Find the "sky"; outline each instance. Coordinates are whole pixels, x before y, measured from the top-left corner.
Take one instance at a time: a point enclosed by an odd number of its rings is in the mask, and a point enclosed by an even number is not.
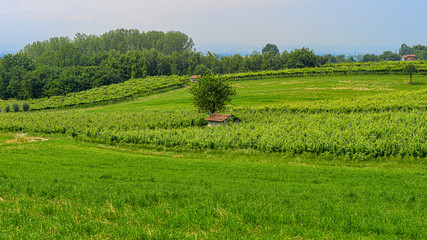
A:
[[[427,17],[427,2],[423,0],[118,0],[0,0],[0,54],[6,52],[14,52],[35,41],[42,41],[53,37],[68,36],[73,38],[76,33],[99,34],[120,28],[135,29],[146,32],[151,30],[164,31],[181,31],[193,39],[196,49],[203,52],[209,51],[217,53],[222,52],[236,53],[260,51],[266,43],[276,44],[281,51],[304,47],[309,47],[317,53],[379,53],[387,50],[396,51],[403,42],[409,45],[421,44],[427,46],[427,33],[426,29]]]

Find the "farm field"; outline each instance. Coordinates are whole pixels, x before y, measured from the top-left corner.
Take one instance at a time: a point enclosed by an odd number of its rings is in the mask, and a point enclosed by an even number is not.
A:
[[[2,237],[13,239],[22,238],[85,238],[102,239],[111,238],[158,239],[242,238],[271,239],[315,238],[344,239],[364,238],[369,239],[422,239],[426,237],[425,208],[426,179],[425,168],[418,164],[412,164],[402,160],[382,160],[376,165],[368,162],[349,167],[346,162],[338,159],[328,162],[317,157],[234,153],[220,152],[192,152],[161,149],[142,149],[137,146],[115,146],[77,141],[57,135],[47,135],[48,141],[28,143],[9,143],[0,145],[0,182],[1,186],[0,221]]]
[[[241,123],[214,129],[205,128],[205,114],[199,113],[192,107],[189,93],[183,88],[138,98],[127,102],[87,108],[0,114],[0,236],[9,239],[23,238],[166,239],[233,239],[237,238],[276,239],[426,239],[427,194],[427,146],[426,141],[427,75],[414,75],[414,85],[408,85],[407,75],[338,75],[332,76],[277,78],[236,81],[237,96],[227,111],[242,119]]]
[[[250,107],[259,106],[264,107],[297,102],[339,99],[346,99],[367,96],[371,96],[380,93],[388,93],[398,91],[409,91],[427,89],[427,75],[416,75],[415,85],[407,85],[408,77],[404,75],[356,75],[348,76],[334,75],[332,76],[300,77],[288,78],[275,78],[256,80],[237,81],[233,83],[236,88],[237,94],[233,100],[232,107]],[[130,102],[110,105],[87,110],[85,111],[129,111],[154,110],[171,110],[192,108],[191,95],[184,89],[178,89]]]

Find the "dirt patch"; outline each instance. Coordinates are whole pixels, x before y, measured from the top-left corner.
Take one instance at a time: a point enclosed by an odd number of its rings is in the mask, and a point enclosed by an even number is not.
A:
[[[19,133],[21,134],[17,134],[15,139],[9,140],[5,142],[8,143],[28,143],[42,141],[46,141],[50,140],[45,138],[39,137],[27,137],[25,133]]]
[[[336,87],[331,89],[336,90],[348,90],[363,91],[370,91],[375,89],[366,88],[358,87]]]
[[[301,83],[302,82],[294,81],[289,81],[287,82],[281,82],[280,85],[288,85]]]

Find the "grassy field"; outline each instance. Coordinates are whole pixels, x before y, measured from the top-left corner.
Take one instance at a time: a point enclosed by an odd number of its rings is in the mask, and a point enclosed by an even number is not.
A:
[[[233,100],[232,106],[238,107],[269,106],[273,106],[287,103],[324,100],[327,99],[344,99],[375,95],[381,93],[388,93],[398,91],[410,91],[423,89],[427,89],[427,75],[418,75],[413,78],[416,84],[410,85],[406,76],[400,75],[357,75],[353,76],[328,76],[285,78],[239,81],[234,83],[237,93],[236,97]],[[191,96],[186,89],[180,89],[140,99],[136,101],[89,109],[84,111],[124,111],[129,112],[147,110],[171,110],[193,108],[191,100]]]
[[[410,164],[395,163],[381,167],[362,164],[358,167],[348,167],[344,161],[336,160],[334,166],[326,166],[324,162],[305,156],[294,157],[281,155],[275,155],[253,154],[218,152],[176,152],[165,149],[142,149],[136,146],[114,146],[76,141],[59,136],[50,135],[48,141],[29,143],[12,143],[0,145],[0,198],[0,234],[9,239],[29,238],[33,239],[50,238],[87,238],[104,239],[108,238],[165,239],[227,238],[284,239],[304,238],[313,239],[325,238],[422,239],[427,237],[425,227],[427,178],[424,170],[415,165],[405,170]]]
[[[427,171],[426,157],[415,157],[426,149],[425,112],[423,105],[427,100],[423,91],[427,88],[427,76],[415,75],[414,80],[417,84],[409,85],[405,76],[379,75],[366,75],[252,80],[235,82],[238,93],[232,107],[245,120],[239,125],[231,125],[221,129],[207,129],[196,122],[204,117],[193,110],[188,92],[183,88],[125,103],[87,109],[24,113],[0,113],[0,128],[7,129],[0,133],[0,239],[247,239],[427,239]],[[251,147],[247,148],[236,137],[251,138],[248,144],[264,143],[271,148],[273,134],[282,146],[320,144],[327,150],[316,153],[288,151],[277,153]],[[271,110],[272,106],[294,104],[298,108],[318,105],[332,112]],[[382,148],[388,156],[353,157],[347,153],[354,143],[360,143],[363,148],[354,148],[357,153],[364,154],[361,149],[375,152]],[[204,148],[189,148],[193,144],[201,145],[214,138],[225,146],[215,150]],[[351,108],[361,105],[360,111],[347,113],[346,109],[336,108],[338,103]],[[142,144],[126,143],[128,139],[150,139]],[[414,111],[398,101],[400,97],[414,106]],[[340,146],[345,149],[344,154],[334,153]],[[393,147],[410,153],[393,152]],[[371,109],[370,102],[380,107]],[[178,145],[170,145],[173,137]]]

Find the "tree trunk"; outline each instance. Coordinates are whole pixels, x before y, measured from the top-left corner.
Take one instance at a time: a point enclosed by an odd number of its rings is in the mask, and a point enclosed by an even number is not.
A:
[[[410,84],[412,84],[412,74],[410,74]]]

